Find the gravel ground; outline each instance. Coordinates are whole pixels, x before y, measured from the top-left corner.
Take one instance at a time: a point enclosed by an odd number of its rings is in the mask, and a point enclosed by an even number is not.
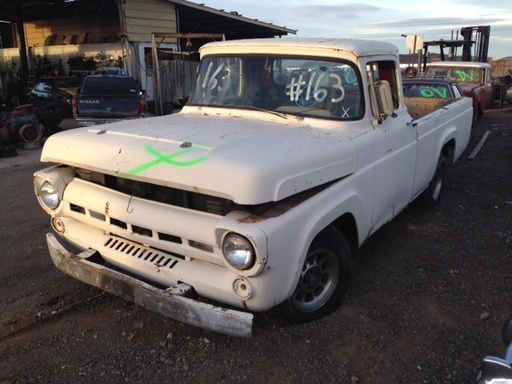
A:
[[[458,163],[448,168],[442,204],[430,211],[410,207],[381,229],[358,251],[354,261],[354,280],[342,307],[336,312],[316,322],[285,327],[271,314],[256,314],[256,325],[252,339],[239,339],[209,332],[173,321],[72,279],[53,267],[45,245],[45,233],[50,231],[48,219],[35,200],[32,189],[32,173],[41,167],[34,152],[22,151],[17,161],[7,164],[7,159],[0,159],[2,214],[0,218],[0,242],[3,246],[0,276],[0,383],[117,383],[121,382],[224,383],[330,383],[474,383],[482,357],[491,354],[503,357],[504,349],[500,339],[501,324],[511,312],[512,192],[512,108],[487,111],[474,129],[470,145]],[[474,160],[465,159],[488,130],[488,139]]]

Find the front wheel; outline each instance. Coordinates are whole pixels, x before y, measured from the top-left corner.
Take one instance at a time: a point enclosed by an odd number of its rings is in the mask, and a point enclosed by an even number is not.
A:
[[[351,274],[351,254],[350,249],[343,235],[333,227],[328,227],[314,239],[309,249],[295,290],[291,297],[283,304],[288,317],[296,323],[301,323],[316,320],[332,312],[338,308],[349,286]]]

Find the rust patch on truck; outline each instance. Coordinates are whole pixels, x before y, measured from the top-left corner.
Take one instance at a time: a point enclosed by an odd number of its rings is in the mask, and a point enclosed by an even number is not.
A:
[[[334,181],[318,186],[294,195],[277,202],[272,202],[259,205],[258,207],[252,206],[247,213],[247,216],[237,219],[237,222],[250,224],[259,222],[285,214],[286,212],[327,188],[338,180],[334,180]]]
[[[249,215],[245,217],[237,220],[240,223],[250,224],[259,222],[263,221],[267,219],[266,217],[253,215]]]

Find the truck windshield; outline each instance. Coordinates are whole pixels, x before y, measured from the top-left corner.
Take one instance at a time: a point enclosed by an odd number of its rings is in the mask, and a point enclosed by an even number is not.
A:
[[[349,62],[337,61],[309,58],[242,56],[227,56],[225,57],[209,57],[203,58],[198,77],[189,104],[199,106],[213,106],[233,108],[263,109],[296,115],[345,120],[360,119],[364,113],[360,75],[359,70]]]
[[[441,78],[445,78],[449,80],[453,80],[458,82],[461,84],[475,83],[480,84],[482,76],[482,70],[478,68],[458,67],[441,67],[431,66],[428,70],[426,76],[428,77]]]

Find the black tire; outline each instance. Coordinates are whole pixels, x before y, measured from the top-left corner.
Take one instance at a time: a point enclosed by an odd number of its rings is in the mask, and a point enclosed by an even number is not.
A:
[[[54,108],[46,111],[46,115],[45,113],[43,120],[44,130],[47,133],[55,132],[60,130],[59,125],[62,121],[62,114],[59,108]]]
[[[479,119],[483,116],[483,113],[480,102],[474,109],[473,112],[472,124],[472,128],[474,128],[476,125]]]
[[[506,347],[510,344],[512,343],[512,317],[511,317],[507,319],[502,328],[502,339]]]
[[[288,318],[295,323],[301,323],[316,320],[333,312],[341,305],[342,299],[349,287],[351,275],[351,254],[350,247],[341,233],[333,227],[328,227],[314,239],[308,251],[306,258],[296,289],[292,295],[283,305]]]
[[[441,195],[444,181],[446,162],[443,154],[441,154],[439,159],[437,165],[434,175],[427,188],[420,194],[416,200],[416,205],[422,208],[431,208],[439,204],[441,200]]]
[[[66,116],[66,112],[62,110],[64,109],[59,108],[55,108],[50,114],[51,116],[53,128],[55,130],[59,126],[62,121],[64,116],[68,117],[72,117],[72,113],[70,113],[68,108],[68,113],[67,111],[68,116]]]
[[[11,134],[7,127],[3,126],[0,126],[0,144],[3,145],[11,144],[12,140]]]

